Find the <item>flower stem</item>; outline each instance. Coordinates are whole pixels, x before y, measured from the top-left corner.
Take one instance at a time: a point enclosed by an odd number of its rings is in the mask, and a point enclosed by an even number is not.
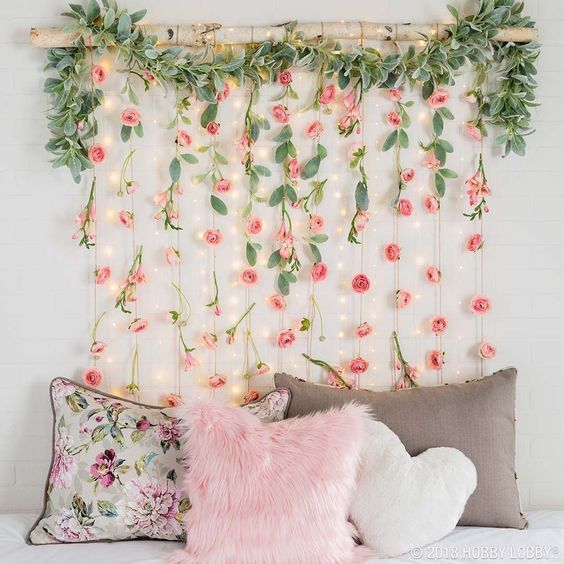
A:
[[[92,332],[92,342],[95,343],[97,339],[96,336],[98,327],[100,322],[105,315],[106,313],[104,310],[97,318],[94,324]]]

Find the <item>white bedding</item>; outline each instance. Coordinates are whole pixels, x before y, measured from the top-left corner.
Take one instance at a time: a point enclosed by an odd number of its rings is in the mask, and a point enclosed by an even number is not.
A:
[[[371,560],[373,564],[398,563],[470,563],[489,562],[497,564],[509,564],[519,561],[549,563],[564,563],[564,510],[558,511],[535,511],[528,514],[529,528],[524,530],[460,527],[439,542],[401,557],[390,559]],[[10,564],[122,564],[126,563],[145,564],[162,563],[173,550],[182,547],[180,543],[165,541],[129,541],[113,543],[96,543],[71,545],[29,546],[25,544],[25,536],[35,519],[35,515],[23,514],[0,515],[0,562]]]

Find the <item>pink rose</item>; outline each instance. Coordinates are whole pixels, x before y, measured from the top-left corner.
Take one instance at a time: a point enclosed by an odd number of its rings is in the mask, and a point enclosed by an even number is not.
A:
[[[403,181],[407,183],[412,181],[415,177],[415,172],[413,168],[404,168],[401,172],[401,177]]]
[[[143,74],[143,78],[148,81],[151,82],[155,81],[156,79],[156,78],[153,74],[148,71],[144,71]]]
[[[257,235],[262,231],[263,227],[263,222],[261,218],[255,217],[249,217],[247,221],[247,234]]]
[[[330,85],[325,86],[322,91],[319,97],[319,104],[326,105],[333,101],[335,97],[336,89],[333,84],[328,84]]]
[[[135,334],[141,333],[142,332],[146,330],[148,326],[148,321],[144,319],[138,318],[137,318],[132,322],[131,322],[128,328],[129,331]]]
[[[243,403],[246,404],[253,402],[259,399],[260,398],[260,394],[258,391],[250,389],[244,397],[243,399]]]
[[[170,393],[165,396],[165,400],[164,401],[166,406],[169,407],[176,407],[183,404],[183,402],[181,396],[177,394],[171,393]]]
[[[235,141],[235,145],[236,149],[242,152],[246,152],[249,149],[250,145],[250,140],[248,135],[245,131],[243,133],[240,138],[239,138]],[[244,164],[244,161],[242,161],[242,164]]]
[[[344,383],[351,389],[355,383],[354,378],[344,374],[344,369],[340,366],[333,366],[328,375],[328,382],[330,386],[336,387],[341,389],[346,387]]]
[[[294,331],[292,329],[280,332],[277,338],[277,344],[279,348],[289,348],[295,342],[296,338]]]
[[[396,303],[398,308],[402,309],[406,307],[411,303],[412,297],[411,293],[408,291],[402,290],[398,290],[396,293]]]
[[[343,102],[347,111],[351,113],[354,111],[357,106],[356,101],[356,93],[355,89],[353,89],[344,97]]]
[[[136,424],[136,428],[141,431],[147,431],[151,426],[150,421],[144,416],[139,420],[138,420]]]
[[[141,118],[141,114],[136,108],[128,107],[122,111],[120,118],[122,125],[130,127],[136,127],[140,122]]]
[[[245,285],[249,286],[256,285],[259,279],[257,271],[253,268],[246,268],[241,274],[241,280]]]
[[[428,214],[433,214],[437,213],[440,208],[440,203],[438,199],[433,195],[427,195],[424,199],[424,208]]]
[[[99,84],[103,83],[106,79],[107,78],[107,74],[105,70],[102,66],[98,65],[94,65],[91,70],[91,76],[94,82],[98,84]]]
[[[125,227],[129,229],[133,227],[134,221],[134,216],[131,212],[127,211],[121,211],[119,214],[119,220],[121,224]]]
[[[128,278],[129,283],[136,283],[134,284],[142,283],[146,282],[146,276],[142,268],[142,267],[139,266],[134,273],[131,274]]]
[[[216,99],[218,102],[222,102],[226,100],[229,96],[231,91],[229,82],[225,82],[223,90],[217,92],[216,95]]]
[[[135,181],[130,181],[126,186],[126,190],[127,194],[132,194],[136,192],[138,190],[139,186],[139,182]]]
[[[232,187],[232,182],[226,179],[220,179],[215,183],[214,187],[214,191],[217,193],[226,193],[230,191]]]
[[[164,190],[166,191],[164,191],[153,196],[153,203],[157,206],[163,208],[167,204],[168,198],[168,191]]]
[[[470,123],[466,123],[466,132],[473,140],[477,141],[481,141],[482,137],[482,134],[480,129],[474,125]]]
[[[427,281],[434,284],[438,284],[441,282],[442,274],[440,270],[436,267],[434,266],[430,266],[426,269],[425,273],[425,277]]]
[[[165,257],[167,264],[171,266],[175,266],[179,264],[180,262],[180,254],[178,250],[177,250],[173,247],[167,247],[165,250]]]
[[[365,274],[357,274],[352,281],[352,288],[354,292],[363,294],[367,292],[370,288],[370,281]]]
[[[314,139],[320,136],[324,129],[323,124],[318,120],[314,120],[307,128],[306,133],[309,138]]]
[[[274,294],[269,297],[268,300],[269,305],[274,309],[278,311],[282,311],[286,309],[286,304],[285,300],[283,296],[279,294]]]
[[[190,351],[186,351],[185,356],[184,371],[188,371],[192,368],[197,367],[200,363],[200,362],[197,358],[192,355]]]
[[[354,374],[357,375],[365,373],[367,371],[369,364],[366,360],[360,357],[356,357],[350,361],[349,366],[350,371]]]
[[[395,111],[394,111],[387,113],[387,121],[389,125],[394,127],[398,127],[402,124],[402,119],[399,113]]]
[[[443,353],[439,350],[430,350],[426,355],[426,365],[429,369],[434,370],[440,370],[444,363]]]
[[[227,377],[223,375],[219,374],[214,375],[216,376],[211,376],[208,380],[208,384],[211,389],[217,389],[223,387],[227,382]]]
[[[401,101],[401,91],[398,89],[390,89],[388,92],[389,99],[394,102],[398,102]]]
[[[190,146],[192,142],[192,138],[191,137],[187,131],[183,129],[179,129],[177,132],[177,144],[183,147],[187,147]]]
[[[279,242],[281,242],[287,238],[288,236],[288,232],[285,220],[283,220],[275,236],[275,240]]]
[[[368,212],[359,209],[354,220],[354,229],[359,233],[363,231],[369,221],[369,216]]]
[[[106,156],[106,151],[101,144],[94,144],[89,148],[88,153],[89,160],[94,164],[101,164],[105,160]]]
[[[316,215],[312,215],[310,219],[310,223],[309,227],[312,232],[316,233],[322,230],[324,226],[324,219],[322,216]]]
[[[434,153],[430,151],[426,156],[422,163],[422,165],[426,168],[434,171],[438,170],[441,166],[439,159],[437,159]]]
[[[290,117],[290,115],[286,107],[281,105],[275,105],[272,109],[273,116],[276,121],[282,124],[288,124]]]
[[[111,275],[111,270],[109,266],[104,266],[99,269],[95,274],[96,278],[96,284],[98,285],[102,285],[106,283],[109,279]]]
[[[295,254],[294,243],[295,240],[292,234],[288,234],[286,238],[282,241],[280,246],[279,253],[281,257],[287,260],[291,258]]]
[[[93,342],[90,348],[90,355],[95,358],[97,358],[103,354],[105,350],[106,347],[106,343],[101,341],[96,341],[94,342]]]
[[[400,199],[397,205],[397,209],[400,215],[407,217],[411,215],[412,215],[414,209],[413,205],[410,200],[406,199]]]
[[[435,110],[445,106],[448,102],[449,98],[449,94],[446,90],[442,89],[438,89],[429,97],[428,101],[429,105]]]
[[[430,320],[430,324],[431,330],[435,335],[439,335],[444,333],[448,326],[447,319],[440,315],[434,317]]]
[[[293,80],[293,78],[292,73],[288,70],[286,70],[281,72],[278,76],[278,80],[279,84],[283,86],[287,86],[291,84]]]
[[[212,246],[218,245],[223,241],[223,236],[220,230],[213,229],[209,229],[204,232],[203,237],[206,243]]]
[[[261,363],[261,364],[257,366],[257,371],[256,369],[255,375],[260,376],[258,375],[263,375],[269,373],[271,369],[270,366],[264,363]]]
[[[213,335],[206,331],[202,334],[202,339],[204,344],[208,349],[212,350],[217,348],[217,336]]]
[[[299,174],[299,164],[297,158],[292,158],[294,159],[291,159],[288,165],[288,172],[290,177],[294,179],[298,178]]]
[[[99,368],[95,367],[87,368],[83,374],[83,382],[87,385],[92,387],[96,387],[100,386],[103,380],[103,373]]]
[[[323,281],[327,278],[328,272],[328,266],[322,262],[318,262],[313,265],[311,272],[311,278],[314,283],[317,283]]]
[[[368,336],[373,332],[373,328],[372,327],[369,323],[365,322],[364,322],[356,328],[355,333],[356,338],[362,339]]]
[[[496,348],[490,343],[485,341],[479,344],[479,356],[484,359],[490,359],[496,356]]]
[[[476,252],[482,248],[484,243],[483,236],[479,233],[475,233],[468,238],[466,244],[466,250],[472,252]]]
[[[389,243],[384,249],[384,258],[389,262],[395,262],[400,260],[400,247],[395,243]]]
[[[491,307],[491,303],[489,298],[483,295],[476,295],[471,299],[470,304],[470,309],[473,313],[480,314],[484,314],[490,311]]]
[[[219,133],[220,125],[219,123],[215,121],[210,121],[212,122],[209,122],[206,128],[207,131],[210,135],[215,136]]]

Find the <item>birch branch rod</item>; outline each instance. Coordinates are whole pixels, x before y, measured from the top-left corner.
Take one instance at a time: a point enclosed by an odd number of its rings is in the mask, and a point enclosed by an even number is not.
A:
[[[236,27],[224,27],[218,24],[178,25],[150,24],[141,26],[147,35],[156,35],[160,46],[180,45],[188,47],[197,47],[209,44],[241,44],[260,43],[266,41],[282,41],[285,36],[284,26]],[[297,30],[303,32],[307,42],[321,37],[335,39],[356,39],[410,42],[422,40],[421,34],[442,39],[449,38],[449,24],[382,24],[371,22],[328,22],[299,24]],[[80,36],[76,33],[66,33],[60,28],[30,28],[31,45],[41,48],[68,47]],[[535,41],[538,37],[538,29],[531,27],[509,27],[500,30],[496,37],[497,41],[521,43]]]

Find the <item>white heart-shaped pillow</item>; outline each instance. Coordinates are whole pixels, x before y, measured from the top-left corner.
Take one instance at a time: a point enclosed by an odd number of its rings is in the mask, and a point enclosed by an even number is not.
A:
[[[365,443],[358,478],[358,485],[352,501],[351,516],[364,544],[371,548],[377,557],[392,557],[439,540],[454,529],[463,512],[466,503],[476,486],[476,469],[471,460],[455,448],[431,448],[415,457],[411,457],[396,434],[381,422],[371,421],[366,423]]]

